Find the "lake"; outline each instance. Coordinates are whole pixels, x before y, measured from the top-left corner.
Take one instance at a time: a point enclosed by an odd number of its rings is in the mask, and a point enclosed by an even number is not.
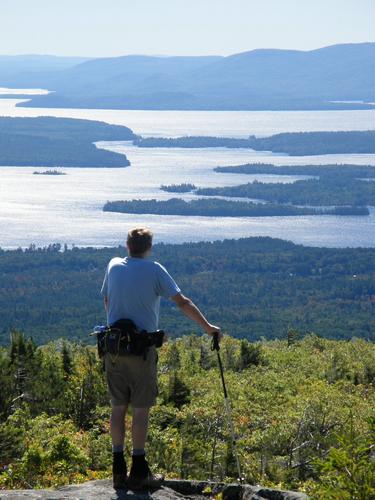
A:
[[[1,167],[0,200],[0,246],[7,249],[27,246],[31,243],[41,246],[56,242],[79,246],[110,246],[122,244],[129,227],[144,223],[153,229],[156,241],[177,243],[195,241],[254,236],[269,236],[282,238],[306,245],[337,247],[356,246],[375,247],[375,208],[368,217],[305,216],[299,217],[223,218],[115,214],[101,211],[106,200],[142,198],[168,199],[174,195],[159,190],[161,184],[191,182],[200,187],[228,186],[248,182],[255,179],[273,182],[292,182],[296,177],[272,176],[251,176],[213,172],[215,166],[234,165],[249,162],[270,162],[278,165],[293,164],[350,163],[375,165],[375,155],[327,155],[308,157],[294,157],[250,150],[217,148],[203,149],[164,148],[146,149],[138,148],[127,142],[101,143],[96,146],[127,154],[132,167],[117,169],[61,169],[68,174],[64,176],[36,176],[33,172],[45,169],[30,167]],[[20,99],[0,99],[0,116],[50,116],[92,119],[130,126],[136,133],[146,136],[214,135],[221,136],[245,137],[250,134],[265,135],[288,131],[336,130],[362,130],[375,128],[375,110],[352,111],[248,112],[139,111],[68,109],[38,109],[15,107]],[[189,199],[192,195],[184,194],[182,198]]]
[[[0,99],[0,116],[16,116],[21,117],[52,116],[98,120],[113,124],[129,126],[135,133],[145,136],[174,137],[186,135],[206,135],[228,137],[246,137],[250,135],[265,136],[283,132],[318,131],[374,130],[375,126],[375,110],[321,111],[154,111],[132,110],[78,109],[39,108],[15,107],[26,99]],[[40,89],[39,93],[45,92]]]

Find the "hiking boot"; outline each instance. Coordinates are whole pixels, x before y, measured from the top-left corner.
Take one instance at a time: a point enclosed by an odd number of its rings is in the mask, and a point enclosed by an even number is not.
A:
[[[154,475],[151,471],[149,467],[148,463],[144,455],[139,456],[132,456],[133,460],[132,465],[127,483],[128,488],[134,490],[154,489],[158,489],[164,481],[164,477],[161,475]]]
[[[124,474],[119,474],[113,473],[113,488],[116,489],[127,489],[127,476]]]
[[[113,489],[127,489],[127,469],[125,460],[122,452],[114,452],[113,454],[112,477],[113,475]]]

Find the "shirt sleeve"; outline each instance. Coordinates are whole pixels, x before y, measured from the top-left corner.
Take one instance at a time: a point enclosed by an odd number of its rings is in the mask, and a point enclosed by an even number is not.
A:
[[[168,272],[163,266],[156,262],[157,278],[157,294],[165,298],[169,298],[181,292],[179,287],[171,276]]]
[[[103,283],[101,288],[101,292],[100,292],[103,297],[107,297],[108,295],[108,267],[107,267],[104,278]]]

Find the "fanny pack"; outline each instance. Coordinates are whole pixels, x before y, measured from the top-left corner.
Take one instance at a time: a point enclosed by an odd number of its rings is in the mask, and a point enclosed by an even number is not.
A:
[[[158,330],[154,332],[148,332],[144,330],[138,330],[133,321],[129,319],[120,319],[110,326],[105,326],[95,327],[94,332],[97,337],[97,342],[98,354],[101,359],[105,354],[109,354],[113,356],[122,356],[131,355],[142,356],[146,359],[148,351],[151,346],[158,348],[162,346],[164,335],[164,330]]]

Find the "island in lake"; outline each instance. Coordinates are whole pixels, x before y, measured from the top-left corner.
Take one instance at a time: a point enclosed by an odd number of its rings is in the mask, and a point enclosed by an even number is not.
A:
[[[127,127],[107,124],[103,122],[89,120],[51,117],[25,118],[0,117],[0,166],[67,167],[125,167],[131,165],[125,155],[97,148],[94,143],[100,141],[130,141],[136,138],[135,134]]]
[[[155,199],[145,200],[109,201],[103,206],[103,211],[137,214],[173,215],[194,216],[247,217],[282,216],[323,215],[369,215],[369,210],[365,207],[334,207],[327,209],[320,209],[308,207],[298,207],[290,205],[280,205],[268,203],[267,204],[226,200],[217,198],[207,199],[198,199],[187,202],[178,198],[173,198],[165,201],[159,201]]]
[[[305,165],[277,166],[270,164],[255,163],[236,166],[216,167],[215,171],[223,173],[260,174],[265,175],[308,175],[314,178],[300,180],[290,183],[269,183],[256,180],[250,183],[234,186],[207,188],[191,189],[195,194],[203,196],[217,196],[241,198],[258,199],[277,204],[287,204],[318,207],[325,206],[348,207],[358,207],[375,206],[375,167],[371,166],[349,165]],[[161,186],[161,189],[171,192],[180,192],[180,185]]]
[[[197,189],[195,185],[190,183],[184,183],[180,184],[162,185],[160,187],[161,190],[168,192],[183,193],[190,192]]]
[[[34,170],[33,175],[39,175],[56,176],[60,176],[67,175],[66,173],[61,171],[55,170],[47,170],[45,171],[35,171]]]

